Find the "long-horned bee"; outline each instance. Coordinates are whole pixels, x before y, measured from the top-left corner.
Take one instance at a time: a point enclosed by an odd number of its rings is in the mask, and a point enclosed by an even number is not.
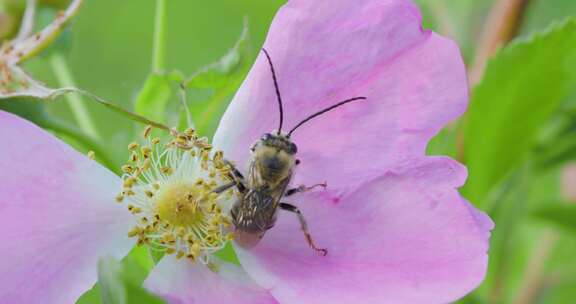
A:
[[[245,248],[250,248],[256,245],[268,230],[274,226],[279,209],[291,212],[297,215],[306,240],[310,247],[324,257],[327,253],[327,249],[318,248],[315,244],[311,235],[308,230],[307,224],[304,216],[296,206],[283,201],[283,197],[288,197],[296,193],[307,191],[316,187],[326,187],[326,183],[309,186],[302,185],[295,188],[288,189],[295,167],[299,164],[299,160],[295,157],[298,150],[296,144],[291,141],[291,134],[306,122],[327,112],[350,102],[367,99],[363,97],[355,97],[342,101],[311,115],[304,119],[286,133],[282,133],[283,117],[283,104],[274,67],[270,55],[266,50],[262,49],[269,64],[276,92],[280,115],[278,131],[274,134],[270,133],[264,134],[251,148],[252,155],[247,178],[229,162],[232,169],[232,177],[234,182],[222,186],[214,191],[218,193],[235,186],[239,190],[240,196],[231,209],[231,215],[235,231],[235,240],[237,244]]]

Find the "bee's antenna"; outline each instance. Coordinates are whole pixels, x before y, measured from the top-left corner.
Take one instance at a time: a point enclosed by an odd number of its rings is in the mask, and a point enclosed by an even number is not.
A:
[[[279,106],[279,111],[280,117],[278,131],[278,136],[279,134],[280,136],[283,123],[283,105],[281,96],[274,67],[270,56],[266,49],[262,48],[262,50],[264,53],[268,61],[272,75],[274,83],[276,93]]]
[[[290,137],[291,135],[294,131],[305,123],[316,117],[321,115],[329,111],[348,103],[358,100],[365,100],[368,98],[364,97],[355,97],[340,102],[322,110],[311,115],[299,123],[289,131],[287,137]]]

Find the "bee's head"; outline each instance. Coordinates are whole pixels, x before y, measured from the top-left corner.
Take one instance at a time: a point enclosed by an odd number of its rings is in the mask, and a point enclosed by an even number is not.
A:
[[[254,155],[255,164],[259,174],[265,181],[272,183],[279,183],[290,175],[294,166],[296,163],[295,155],[297,152],[297,147],[287,136],[280,134],[274,134],[266,133],[256,143],[251,149]]]
[[[289,155],[295,155],[297,152],[297,146],[292,142],[290,138],[282,134],[277,134],[265,133],[256,144],[254,148],[258,149],[258,146],[263,147],[267,147],[278,150],[278,151],[282,151]]]

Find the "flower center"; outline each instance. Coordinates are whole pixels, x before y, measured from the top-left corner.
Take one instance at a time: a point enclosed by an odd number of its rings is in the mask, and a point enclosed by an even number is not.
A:
[[[194,227],[204,221],[206,211],[204,209],[209,203],[204,189],[196,185],[180,181],[164,186],[159,193],[156,204],[156,210],[161,219],[165,219],[169,224],[180,227]]]
[[[181,134],[173,131],[174,138],[165,145],[161,145],[158,138],[150,139],[151,128],[144,131],[147,144],[141,147],[134,143],[129,145],[129,149],[132,153],[128,165],[123,166],[123,189],[116,199],[120,202],[128,201],[128,210],[137,217],[137,225],[127,234],[138,239],[137,245],[146,245],[155,250],[170,254],[176,254],[177,258],[186,257],[193,261],[199,260],[208,265],[211,254],[223,248],[231,238],[229,211],[235,191],[231,188],[223,193],[214,193],[215,188],[231,182],[229,168],[224,164],[222,152],[213,152],[206,139],[196,137],[191,129]]]

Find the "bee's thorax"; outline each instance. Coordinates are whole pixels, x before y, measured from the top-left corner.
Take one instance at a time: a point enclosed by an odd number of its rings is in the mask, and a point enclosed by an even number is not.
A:
[[[283,150],[268,146],[261,145],[256,147],[253,157],[255,178],[254,183],[258,186],[266,185],[270,188],[274,188],[291,176],[296,161],[293,155],[290,154]]]

